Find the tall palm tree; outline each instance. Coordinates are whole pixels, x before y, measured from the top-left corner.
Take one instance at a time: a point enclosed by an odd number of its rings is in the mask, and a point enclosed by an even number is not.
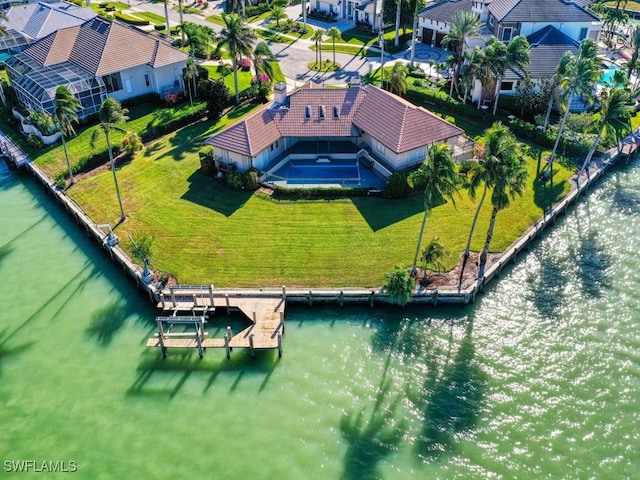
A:
[[[566,66],[566,72],[560,83],[560,86],[563,92],[562,98],[565,110],[548,163],[548,167],[551,177],[553,176],[553,163],[555,159],[557,149],[565,127],[570,111],[570,104],[573,97],[575,95],[585,98],[591,103],[594,86],[600,76],[599,62],[597,58],[597,46],[594,41],[590,39],[586,39],[581,43],[577,57],[572,55]]]
[[[321,43],[323,39],[325,32],[322,28],[317,28],[313,33],[311,39],[315,42],[316,56],[316,63],[319,67],[322,62],[321,47]]]
[[[487,151],[484,156],[485,182],[492,188],[491,197],[492,211],[484,247],[480,255],[478,269],[478,285],[481,285],[483,278],[490,246],[494,230],[497,213],[508,206],[512,197],[524,194],[526,179],[528,175],[524,157],[520,154],[518,144],[508,128],[493,124],[495,129],[491,143],[486,145]]]
[[[199,75],[197,66],[192,56],[189,56],[186,62],[185,71],[185,79],[187,82],[190,104],[193,105],[193,97],[196,91],[196,79]]]
[[[252,47],[256,36],[253,30],[249,28],[243,19],[236,14],[223,14],[222,17],[225,25],[220,33],[218,46],[216,51],[219,52],[222,48],[226,48],[232,59],[235,93],[235,103],[239,104],[238,66],[238,59],[242,56],[249,56],[252,51]]]
[[[408,87],[407,74],[408,76],[408,68],[404,62],[396,62],[394,65],[387,81],[388,86],[390,91],[400,96],[407,91]]]
[[[408,178],[409,186],[416,188],[424,188],[424,205],[425,209],[422,221],[412,267],[412,272],[415,273],[426,222],[428,215],[433,208],[444,203],[449,199],[455,204],[454,195],[458,194],[459,177],[448,144],[444,143],[440,145],[433,143],[427,147],[427,157],[419,169],[411,173]]]
[[[462,77],[464,77],[465,88],[464,90],[463,103],[466,103],[467,96],[469,93],[469,89],[472,88],[477,79],[481,84],[483,89],[489,80],[487,70],[485,67],[485,58],[484,51],[478,45],[472,49],[464,51],[464,66],[462,72]],[[478,105],[478,109],[481,103],[481,102],[479,98]]]
[[[559,91],[562,80],[566,75],[567,71],[567,65],[570,63],[572,56],[571,52],[567,51],[561,58],[559,63],[556,67],[553,77],[551,78],[552,90],[547,107],[543,129],[544,133],[547,130],[553,105],[555,101],[560,109],[560,93]]]
[[[396,7],[395,30],[395,36],[394,45],[397,49],[399,46],[399,32],[401,20],[401,14],[402,0],[396,0]],[[383,35],[382,41],[384,41],[384,32]]]
[[[581,172],[588,166],[604,133],[609,138],[619,144],[620,140],[631,131],[630,111],[628,105],[630,94],[628,90],[624,89],[613,88],[610,92],[601,96],[601,101],[600,116],[592,123],[597,135],[587,155],[581,168]]]
[[[186,43],[184,29],[183,15],[182,0],[178,0],[179,15],[180,21],[181,41],[182,41],[181,45],[184,46]]]
[[[492,50],[496,55],[501,56],[493,59],[493,72],[496,77],[496,89],[494,97],[493,115],[496,114],[500,91],[504,74],[507,69],[511,69],[516,70],[527,78],[528,74],[525,68],[530,62],[530,47],[527,39],[523,36],[516,36],[507,44],[504,50],[499,48]]]
[[[169,19],[168,0],[164,0],[164,6],[165,20],[167,32],[167,36],[171,36],[170,23]]]
[[[458,11],[455,15],[450,27],[449,31],[443,38],[442,42],[443,46],[454,48],[456,53],[451,86],[451,96],[453,88],[457,85],[457,81],[460,74],[460,69],[465,57],[464,55],[469,45],[467,43],[470,38],[475,38],[479,37],[479,32],[481,25],[478,15],[468,11]]]
[[[259,73],[263,72],[268,75],[270,80],[272,80],[274,76],[274,69],[271,62],[277,60],[265,41],[260,41],[256,46],[253,51],[252,59],[254,64],[255,73],[257,78],[259,77]]]
[[[328,37],[332,40],[333,54],[333,61],[334,65],[336,63],[335,54],[336,53],[335,46],[336,40],[341,38],[341,33],[340,31],[336,26],[329,28],[326,33]]]
[[[627,78],[630,79],[632,72],[636,69],[639,56],[640,52],[640,26],[636,26],[632,29],[631,36],[631,40],[632,52],[629,60],[626,65],[627,74]]]
[[[303,34],[307,32],[307,0],[302,0],[302,4],[301,2],[302,7],[303,25]]]
[[[108,150],[109,158],[114,180],[116,192],[121,214],[120,218],[120,222],[125,221],[125,215],[118,183],[110,138],[110,134],[111,130],[125,131],[119,126],[128,120],[127,114],[128,110],[122,107],[118,101],[112,98],[107,98],[102,104],[99,111],[100,126],[105,136]],[[95,129],[90,140],[90,144],[93,149],[100,134],[100,129]]]
[[[71,164],[66,144],[66,135],[71,135],[76,134],[71,123],[78,120],[77,112],[81,106],[80,102],[67,87],[61,85],[57,87],[55,92],[53,118],[55,123],[61,134],[61,138],[68,169],[70,185],[74,183],[74,181]]]

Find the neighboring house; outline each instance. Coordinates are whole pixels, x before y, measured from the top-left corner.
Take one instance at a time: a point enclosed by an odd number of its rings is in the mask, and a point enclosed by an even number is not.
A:
[[[530,78],[535,81],[539,81],[552,75],[559,59],[566,50],[575,51],[579,42],[586,38],[597,40],[601,27],[600,19],[586,9],[590,2],[586,0],[441,0],[426,7],[419,12],[419,29],[422,42],[440,47],[443,38],[448,32],[457,11],[470,11],[479,15],[480,20],[486,23],[480,32],[482,38],[469,40],[469,46],[483,45],[492,35],[504,42],[509,42],[514,36],[522,35],[527,37],[531,46],[531,63],[527,68]],[[501,94],[514,94],[522,74],[508,69],[501,85]],[[477,102],[481,97],[482,88],[477,80],[472,93],[472,101]]]
[[[324,12],[337,20],[339,19],[345,22],[353,24],[366,24],[370,26],[373,31],[377,31],[381,26],[381,21],[383,4],[383,0],[309,0],[309,9],[313,11],[319,11]]]
[[[350,151],[364,149],[376,159],[389,171],[407,170],[421,164],[426,157],[428,144],[446,142],[453,148],[464,131],[428,111],[375,86],[353,86],[343,89],[316,87],[309,83],[287,95],[285,84],[276,84],[274,102],[212,137],[206,143],[214,145],[217,165],[233,165],[240,170],[255,168],[262,170],[268,169],[274,161],[283,158],[292,147],[300,142],[315,142],[317,154],[328,152],[338,153],[342,145],[351,145]]]
[[[427,6],[418,12],[418,30],[421,42],[438,48],[442,47],[442,41],[444,37],[449,31],[453,20],[457,11],[470,11],[478,15],[482,22],[486,19],[487,6],[491,0],[440,0]],[[471,39],[470,46],[477,44],[482,44],[485,42],[477,39]]]
[[[42,2],[14,4],[6,11],[7,20],[2,20],[0,24],[8,31],[8,35],[0,38],[0,60],[4,61],[10,56],[21,51],[29,45],[42,38],[60,29],[79,25],[96,16],[91,8],[82,8],[68,2],[56,2],[52,3]]]
[[[81,102],[82,108],[78,116],[82,118],[98,111],[103,101],[109,96],[119,101],[149,93],[184,92],[183,71],[188,55],[173,47],[165,40],[145,33],[133,27],[114,22],[101,17],[95,17],[81,25],[62,29],[50,34],[9,59],[5,64],[9,78],[22,105],[29,109],[52,111],[56,87],[60,85],[67,86]]]
[[[574,0],[494,0],[488,7],[487,26],[498,39],[507,42],[516,35],[528,36],[549,25],[553,26],[571,38],[579,42],[586,38],[597,40],[601,27],[601,23],[598,17],[588,11],[585,7],[581,6]]]

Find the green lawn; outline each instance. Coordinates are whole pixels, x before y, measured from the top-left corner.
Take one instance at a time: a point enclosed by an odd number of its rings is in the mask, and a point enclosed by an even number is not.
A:
[[[335,51],[337,53],[352,55],[362,57],[364,56],[369,57],[379,57],[380,55],[379,51],[374,51],[367,47],[352,46],[346,45],[340,45],[336,44]],[[330,44],[322,43],[321,48],[322,52],[327,52],[331,54],[333,53],[333,45],[329,43]],[[315,45],[311,45],[309,48],[313,51],[316,51]]]
[[[235,88],[233,71],[230,65],[226,65],[224,68],[219,66],[205,65],[204,68],[206,68],[209,73],[209,78],[216,80],[222,79],[228,88],[233,96],[235,93]],[[239,69],[238,72],[238,82],[239,92],[243,91],[251,86],[251,80],[253,76],[253,68],[246,72]]]
[[[221,15],[215,15],[215,14],[205,18],[206,21],[222,26],[226,26],[223,20]]]
[[[631,0],[632,1],[628,1],[622,2],[622,8],[625,10],[631,11],[640,12],[640,2],[635,1]],[[608,1],[603,4],[608,7],[615,7],[616,3],[616,1]]]
[[[396,264],[410,265],[421,218],[422,200],[420,196],[399,200],[366,197],[351,199],[304,201],[274,201],[249,192],[231,190],[218,181],[199,172],[198,152],[204,140],[227,124],[232,116],[238,118],[248,111],[233,112],[216,125],[206,122],[187,127],[151,143],[143,154],[119,169],[118,174],[128,220],[116,230],[121,239],[144,234],[152,236],[155,268],[175,274],[180,282],[226,286],[373,286],[382,284],[382,275]],[[550,193],[532,181],[535,163],[532,159],[527,166],[532,173],[526,194],[498,215],[492,250],[501,251],[541,215],[549,195],[559,196],[568,190],[570,172],[556,164],[556,192]],[[448,204],[436,208],[428,220],[425,241],[435,236],[441,237],[452,256],[445,262],[451,267],[464,246],[475,207],[464,193],[457,201],[457,209]],[[119,213],[111,176],[109,171],[85,179],[67,191],[97,223],[114,222]],[[472,248],[481,249],[491,209],[487,202],[481,216]]]

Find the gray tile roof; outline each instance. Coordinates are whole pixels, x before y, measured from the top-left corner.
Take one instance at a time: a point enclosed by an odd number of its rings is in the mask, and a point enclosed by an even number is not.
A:
[[[7,21],[3,24],[9,29],[13,29],[23,34],[32,39],[39,39],[57,30],[73,26],[79,25],[96,16],[96,13],[89,8],[81,8],[75,5],[64,2],[47,3],[42,2],[13,5],[7,13]]]
[[[491,14],[500,22],[588,22],[600,20],[596,16],[592,14],[572,0],[493,0],[488,9]]]
[[[267,106],[244,120],[211,137],[207,142],[211,145],[245,155],[254,156],[281,137],[349,137],[358,135],[356,128],[363,130],[394,152],[401,153],[434,142],[443,141],[461,134],[462,130],[427,111],[374,86],[354,87],[343,89],[313,88],[308,84],[289,95],[288,102],[279,107]],[[319,114],[324,107],[324,118]]]
[[[444,0],[421,9],[418,13],[418,16],[424,18],[436,21],[451,23],[455,15],[459,11],[472,11],[472,0]]]
[[[530,56],[531,62],[526,68],[532,78],[543,78],[552,76],[562,56],[568,51],[577,54],[579,47],[579,43],[554,27],[550,25],[526,37],[530,45]],[[505,80],[510,80],[520,78],[515,72],[510,72],[505,76]]]
[[[82,68],[95,75],[105,75],[141,65],[148,65],[156,67],[187,60],[187,54],[167,45],[164,41],[131,27],[99,17],[95,17],[79,26],[59,30],[45,37],[28,48],[23,52],[44,65],[52,65],[67,61]]]

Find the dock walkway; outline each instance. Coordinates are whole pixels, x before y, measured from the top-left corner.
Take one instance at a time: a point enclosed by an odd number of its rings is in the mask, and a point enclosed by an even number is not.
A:
[[[235,295],[214,291],[213,286],[177,286],[161,293],[158,307],[171,316],[157,318],[158,333],[147,341],[147,347],[161,347],[165,356],[167,348],[198,348],[201,356],[204,348],[226,348],[228,359],[232,348],[249,348],[253,356],[255,350],[264,349],[278,349],[279,355],[282,355],[282,337],[284,330],[285,299],[279,295],[258,296],[254,295]],[[216,309],[225,308],[227,312],[240,311],[252,322],[248,327],[233,335],[230,326],[222,338],[209,338],[204,328],[205,316],[211,317]],[[190,323],[197,325],[194,332],[173,334],[165,332],[163,325],[172,325]],[[182,317],[178,313],[190,313],[192,316]]]

